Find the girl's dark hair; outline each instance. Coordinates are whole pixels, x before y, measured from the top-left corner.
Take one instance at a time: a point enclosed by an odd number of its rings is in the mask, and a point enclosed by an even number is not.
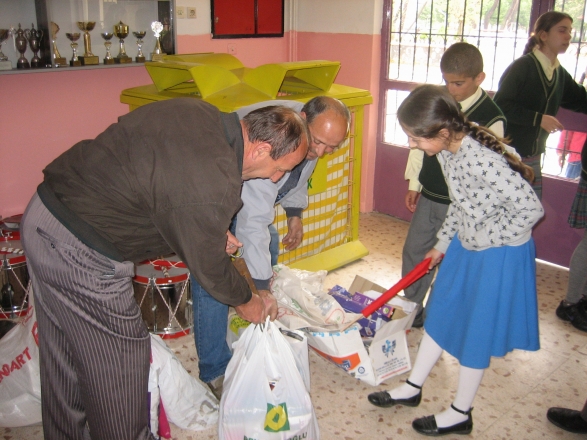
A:
[[[554,11],[550,11],[543,14],[536,20],[533,31],[525,46],[523,54],[525,55],[531,52],[537,44],[539,47],[541,43],[540,36],[540,32],[549,32],[551,28],[560,22],[564,19],[570,19],[572,23],[573,21],[572,17],[568,14],[564,12]]]
[[[459,134],[468,135],[486,147],[502,155],[507,161],[510,167],[521,174],[523,178],[530,182],[535,178],[532,168],[526,165],[514,155],[509,153],[506,149],[503,141],[485,127],[479,126],[469,121],[460,110],[457,102],[449,93],[445,87],[430,85],[421,85],[412,91],[399,107],[397,113],[398,119],[401,125],[414,136],[429,139],[436,138],[442,129],[448,130],[452,139]]]

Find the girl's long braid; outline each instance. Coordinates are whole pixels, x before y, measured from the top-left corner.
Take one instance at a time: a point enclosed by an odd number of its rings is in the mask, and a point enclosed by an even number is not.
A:
[[[497,153],[502,155],[507,161],[510,167],[515,171],[519,172],[523,178],[529,182],[534,181],[534,173],[532,168],[524,163],[514,155],[508,152],[505,147],[504,140],[499,138],[486,128],[472,123],[463,116],[462,120],[457,119],[453,120],[453,132],[461,132],[471,137],[486,147]]]
[[[503,155],[512,169],[520,173],[523,178],[530,182],[534,181],[534,174],[532,168],[526,165],[514,155],[508,152],[505,147],[506,140],[497,138],[490,130],[470,122],[463,113],[455,99],[450,94],[446,88],[434,85],[426,84],[416,87],[397,109],[398,119],[404,130],[408,130],[415,136],[430,139],[436,138],[443,129],[449,130],[450,136],[454,141],[459,135],[468,135],[486,147],[499,154]]]

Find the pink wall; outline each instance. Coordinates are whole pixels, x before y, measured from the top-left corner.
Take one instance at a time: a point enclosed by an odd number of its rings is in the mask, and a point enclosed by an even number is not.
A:
[[[150,77],[142,65],[127,67],[70,70],[67,68],[17,74],[0,74],[0,86],[3,108],[0,124],[0,161],[3,165],[0,190],[0,216],[5,217],[23,212],[31,196],[42,179],[42,169],[57,156],[80,140],[94,137],[128,111],[128,107],[120,103],[120,94],[123,89],[151,83]],[[228,44],[236,45],[236,57],[247,67],[255,67],[261,64],[294,60],[324,59],[341,61],[342,67],[335,82],[370,90],[375,100],[377,95],[379,64],[379,36],[348,34],[288,33],[282,38],[212,40],[209,35],[191,36],[178,36],[178,53],[213,52],[227,52]],[[373,180],[375,159],[376,107],[376,102],[366,108],[364,133],[363,176],[361,188],[361,211],[371,211],[373,202]]]
[[[52,160],[79,140],[94,137],[128,111],[128,106],[120,103],[120,92],[124,89],[150,83],[150,78],[143,66],[78,70],[59,69],[19,74],[0,74],[0,86],[3,108],[0,118],[0,161],[2,168],[0,195],[0,215],[4,217],[23,212],[36,187],[42,180],[42,169]]]
[[[177,37],[177,52],[182,54],[203,52],[230,53],[227,46],[231,45],[236,51],[232,54],[242,62],[245,67],[256,67],[263,64],[288,61],[289,33],[285,33],[283,38],[255,38],[233,39],[212,39],[210,34],[198,35],[181,35]]]
[[[373,200],[375,165],[376,140],[380,58],[380,35],[319,33],[309,32],[298,32],[296,41],[297,49],[297,60],[305,60],[320,59],[341,61],[341,68],[335,81],[341,84],[369,90],[373,98],[373,104],[366,106],[365,110],[361,191],[361,212],[368,212],[373,210]]]

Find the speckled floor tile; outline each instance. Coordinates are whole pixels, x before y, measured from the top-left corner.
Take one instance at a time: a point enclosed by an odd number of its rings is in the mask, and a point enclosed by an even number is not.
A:
[[[581,409],[587,396],[587,335],[555,317],[554,310],[566,293],[568,271],[564,268],[538,262],[537,271],[541,349],[537,352],[516,351],[502,358],[492,360],[474,402],[474,430],[470,436],[447,436],[443,438],[492,440],[503,439],[577,439],[586,437],[562,431],[547,421],[546,412],[550,406],[559,406]],[[449,406],[456,393],[459,367],[457,360],[444,352],[424,385],[422,403],[416,408],[399,406],[384,409],[375,407],[367,401],[366,396],[373,391],[393,388],[404,381],[409,374],[393,377],[377,387],[372,387],[352,378],[334,365],[310,350],[310,366],[312,385],[312,397],[321,430],[321,438],[325,440],[352,440],[423,439],[410,427],[413,419],[441,411]],[[371,251],[367,257],[328,273],[324,285],[325,289],[337,284],[348,288],[356,274],[388,288],[401,278],[401,252],[409,224],[379,213],[361,214],[359,235],[361,242]],[[197,357],[192,335],[167,341],[190,374],[197,376]],[[18,428],[0,428],[0,437],[4,440],[37,440],[43,438],[40,425]],[[182,430],[172,425],[172,439],[177,440],[217,439],[216,427],[200,432]],[[423,329],[412,329],[407,336],[409,351],[414,362]]]

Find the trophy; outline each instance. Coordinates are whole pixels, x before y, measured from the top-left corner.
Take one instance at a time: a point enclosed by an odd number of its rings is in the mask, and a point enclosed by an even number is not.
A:
[[[104,45],[106,49],[106,54],[104,60],[103,58],[103,63],[106,64],[114,64],[114,59],[111,54],[110,49],[112,44],[109,40],[113,37],[113,33],[103,32],[105,33],[101,33],[102,38],[105,40]]]
[[[163,25],[160,21],[156,21],[152,23],[151,28],[154,33],[156,40],[156,44],[154,49],[151,55],[151,61],[163,61],[165,53],[162,51],[160,39],[160,35],[163,29]]]
[[[125,49],[124,40],[128,35],[129,30],[129,26],[120,21],[118,25],[114,25],[114,35],[119,38],[119,52],[114,61],[118,64],[125,63],[132,63],[132,59],[126,53]]]
[[[37,30],[34,28],[34,24],[32,24],[30,29],[25,29],[25,36],[34,55],[30,62],[31,67],[34,68],[42,67],[42,61],[37,54],[40,48],[40,43],[43,37],[44,33],[42,30]]]
[[[56,44],[56,40],[57,34],[60,29],[56,23],[52,22],[50,24],[53,52],[53,62],[56,67],[66,67],[67,63],[65,57],[61,57],[58,49]]]
[[[137,63],[141,63],[145,62],[145,57],[143,54],[142,50],[143,40],[141,40],[145,37],[146,33],[145,31],[137,31],[133,32],[133,34],[137,39],[138,52],[136,57],[135,60]]]
[[[95,65],[99,64],[99,57],[94,55],[92,52],[91,47],[90,31],[94,29],[95,23],[90,21],[86,22],[81,22],[81,21],[77,23],[78,28],[82,31],[84,31],[84,55],[79,57],[82,65]]]
[[[9,30],[7,29],[0,29],[0,70],[10,70],[12,69],[12,65],[7,56],[4,55],[1,49],[2,43],[6,40],[7,40],[10,34]]]
[[[72,58],[70,61],[70,66],[81,66],[81,62],[78,57],[77,54],[77,47],[78,45],[77,40],[79,39],[80,35],[79,33],[66,33],[66,37],[71,41],[70,47],[71,46],[73,53]]]
[[[24,56],[27,48],[27,40],[25,36],[25,31],[21,29],[20,22],[18,28],[14,33],[14,40],[16,47],[17,51],[21,54],[17,62],[17,68],[20,69],[26,68],[30,68],[30,65],[28,61]]]

